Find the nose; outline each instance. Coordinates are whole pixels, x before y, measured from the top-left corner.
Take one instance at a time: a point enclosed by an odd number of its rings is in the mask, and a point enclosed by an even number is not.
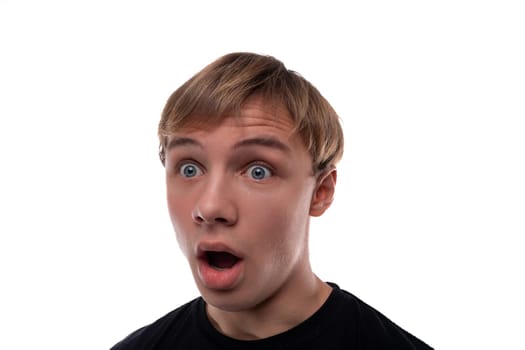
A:
[[[195,223],[202,225],[217,225],[232,226],[237,222],[238,214],[236,206],[233,199],[233,192],[225,180],[210,179],[203,187],[199,197],[192,211],[192,218]]]

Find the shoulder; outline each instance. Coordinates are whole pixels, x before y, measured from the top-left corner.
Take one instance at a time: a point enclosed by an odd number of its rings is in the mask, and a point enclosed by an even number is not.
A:
[[[355,332],[356,336],[356,342],[364,349],[431,349],[428,345],[400,327],[384,315],[354,295],[335,286],[334,288],[341,310],[345,314],[342,318],[347,320],[347,325],[351,326]]]
[[[181,306],[165,315],[154,322],[135,331],[112,347],[111,350],[153,349],[154,348],[161,343],[165,341],[165,338],[174,334],[177,333],[177,330],[187,323],[188,318],[190,318],[195,313],[201,298],[197,298]]]

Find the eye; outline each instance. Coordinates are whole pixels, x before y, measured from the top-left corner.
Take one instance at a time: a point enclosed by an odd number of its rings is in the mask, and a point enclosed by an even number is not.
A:
[[[259,164],[257,164],[250,166],[247,170],[247,175],[256,180],[262,180],[273,175],[271,170],[267,167]]]
[[[200,175],[202,175],[202,171],[198,166],[193,163],[183,163],[179,168],[179,173],[184,177],[189,178],[194,177]]]

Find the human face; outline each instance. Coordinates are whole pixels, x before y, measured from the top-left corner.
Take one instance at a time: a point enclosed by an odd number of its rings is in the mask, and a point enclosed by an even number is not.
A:
[[[179,245],[188,260],[197,286],[206,301],[219,309],[234,311],[250,309],[277,295],[280,289],[300,288],[300,280],[309,267],[307,243],[310,205],[316,181],[312,171],[312,160],[300,137],[292,131],[292,119],[285,108],[270,108],[260,99],[253,99],[244,104],[239,117],[227,117],[217,126],[210,128],[187,128],[170,135],[167,142],[166,175],[168,207]]]

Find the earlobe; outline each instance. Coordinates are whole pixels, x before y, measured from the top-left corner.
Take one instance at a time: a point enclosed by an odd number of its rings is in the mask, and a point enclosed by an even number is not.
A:
[[[336,168],[332,168],[320,174],[317,183],[316,187],[313,193],[312,198],[310,209],[310,216],[321,216],[330,206],[333,201],[334,197],[335,189],[337,178],[337,172]]]

